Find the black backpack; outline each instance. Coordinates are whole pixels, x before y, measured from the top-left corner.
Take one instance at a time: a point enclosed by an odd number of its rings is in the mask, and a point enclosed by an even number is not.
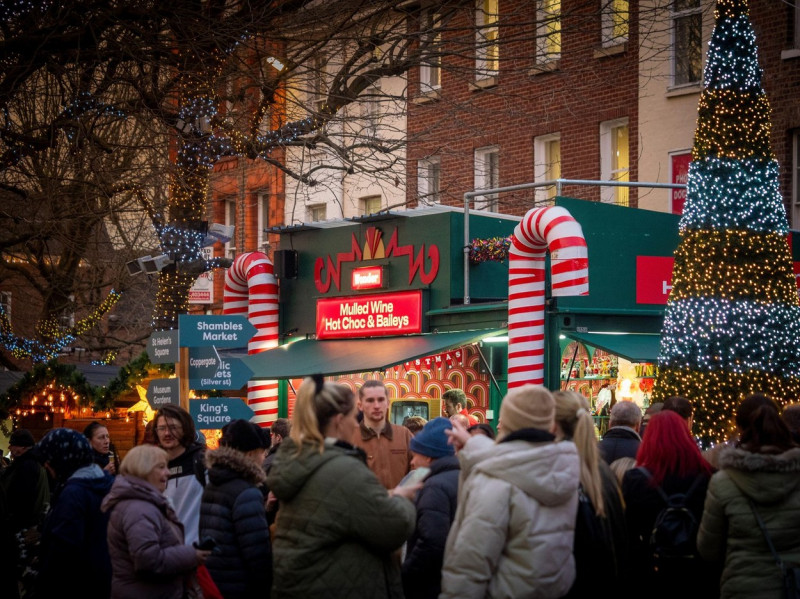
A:
[[[652,566],[655,571],[661,574],[676,572],[685,572],[690,561],[698,558],[696,540],[699,524],[698,520],[688,507],[689,500],[702,481],[704,476],[699,475],[685,493],[675,493],[668,496],[660,486],[656,487],[666,506],[657,515],[649,540]],[[640,468],[648,478],[652,479],[652,475],[644,468]]]

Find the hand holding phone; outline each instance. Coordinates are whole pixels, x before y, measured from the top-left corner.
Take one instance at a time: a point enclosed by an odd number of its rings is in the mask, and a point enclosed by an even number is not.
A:
[[[411,471],[406,477],[402,482],[401,480],[400,486],[404,486],[404,487],[417,485],[417,484],[422,482],[425,477],[429,474],[431,468],[422,466]]]

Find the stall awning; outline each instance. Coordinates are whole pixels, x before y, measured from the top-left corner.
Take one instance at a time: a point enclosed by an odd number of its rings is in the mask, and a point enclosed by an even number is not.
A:
[[[275,379],[298,378],[314,374],[331,375],[384,370],[398,364],[476,342],[484,338],[504,333],[505,329],[495,330],[478,330],[424,334],[411,336],[332,340],[305,339],[252,355],[241,356],[242,361],[254,372],[252,379]]]
[[[620,334],[598,333],[577,333],[564,331],[565,336],[590,346],[604,350],[634,362],[657,362],[660,344],[660,334],[648,334],[626,333]]]

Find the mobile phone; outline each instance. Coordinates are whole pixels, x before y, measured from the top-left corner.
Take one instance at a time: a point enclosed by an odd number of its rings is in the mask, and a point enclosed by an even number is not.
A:
[[[401,482],[401,486],[411,486],[415,485],[423,480],[430,472],[430,468],[422,466],[424,467],[419,467],[409,473],[405,479]]]
[[[215,540],[211,537],[206,536],[198,542],[194,542],[193,545],[196,549],[212,551],[216,548],[217,544]]]

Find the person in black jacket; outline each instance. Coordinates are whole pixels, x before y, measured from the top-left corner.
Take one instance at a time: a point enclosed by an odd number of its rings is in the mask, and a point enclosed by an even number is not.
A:
[[[631,457],[635,458],[641,441],[638,431],[641,425],[642,413],[638,405],[628,401],[620,401],[613,406],[610,412],[609,427],[599,444],[600,453],[608,465],[620,457]]]
[[[270,445],[268,433],[256,424],[238,418],[223,428],[219,449],[207,452],[208,481],[203,494],[200,513],[200,539],[212,538],[216,543],[216,548],[206,561],[206,567],[221,593],[227,599],[263,598],[269,596],[272,580],[272,551],[261,486],[267,478],[262,466],[265,451]]]
[[[407,542],[406,553],[401,572],[405,597],[422,599],[439,597],[441,573],[446,540],[456,512],[460,466],[445,431],[453,428],[450,419],[438,417],[429,421],[409,443],[412,454],[412,466],[416,468],[425,467],[431,469],[416,497],[415,504],[417,511],[415,530]]]

